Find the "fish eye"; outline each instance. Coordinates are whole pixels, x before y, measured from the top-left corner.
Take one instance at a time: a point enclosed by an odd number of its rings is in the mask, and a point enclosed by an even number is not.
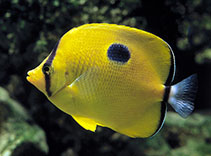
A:
[[[49,76],[50,72],[50,66],[46,64],[45,63],[42,69],[42,70],[44,74],[48,74]]]
[[[110,46],[107,51],[107,55],[110,60],[118,62],[125,63],[130,59],[130,52],[127,46],[126,46],[122,44],[119,44],[115,43],[111,45]]]

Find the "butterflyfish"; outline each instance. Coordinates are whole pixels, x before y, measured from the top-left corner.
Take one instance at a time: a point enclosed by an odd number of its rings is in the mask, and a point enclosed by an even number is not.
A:
[[[98,23],[93,24],[87,24],[74,28],[70,30],[62,36],[49,55],[38,67],[28,72],[27,80],[45,94],[50,101],[61,110],[70,115],[84,128],[91,131],[95,131],[97,126],[107,127],[117,132],[133,138],[143,138],[150,137],[158,133],[164,122],[167,110],[167,104],[170,104],[178,114],[184,118],[191,114],[194,108],[194,100],[196,95],[197,85],[197,76],[194,74],[176,84],[172,85],[174,79],[176,67],[175,58],[174,54],[170,46],[163,40],[157,36],[145,31],[121,25]]]

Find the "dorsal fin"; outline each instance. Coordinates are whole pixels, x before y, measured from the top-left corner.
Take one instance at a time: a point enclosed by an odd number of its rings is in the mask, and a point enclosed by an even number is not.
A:
[[[175,56],[173,51],[169,44],[166,42],[166,45],[167,43],[169,50],[170,48],[171,62],[171,63],[168,77],[167,78],[165,84],[167,86],[171,85],[171,84],[173,81],[175,76],[176,70],[176,65]]]

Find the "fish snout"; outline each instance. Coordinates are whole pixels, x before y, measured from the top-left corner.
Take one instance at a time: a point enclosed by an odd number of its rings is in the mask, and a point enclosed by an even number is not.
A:
[[[27,72],[27,78],[26,76],[27,81],[31,83],[32,84],[41,91],[44,92],[45,90],[45,81],[44,74],[39,72],[35,69],[33,70],[31,70]]]

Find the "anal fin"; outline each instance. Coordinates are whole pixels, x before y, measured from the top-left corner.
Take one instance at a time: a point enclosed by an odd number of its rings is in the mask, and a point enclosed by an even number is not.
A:
[[[72,115],[72,116],[77,123],[84,128],[84,129],[89,130],[93,132],[95,132],[97,125],[97,123],[91,119],[83,117],[75,116]]]
[[[155,136],[161,129],[162,128],[165,121],[165,119],[167,111],[167,106],[165,102],[163,100],[161,103],[161,111],[160,109],[161,113],[159,123],[157,127],[157,129],[154,133],[154,134],[151,135],[151,137]]]

